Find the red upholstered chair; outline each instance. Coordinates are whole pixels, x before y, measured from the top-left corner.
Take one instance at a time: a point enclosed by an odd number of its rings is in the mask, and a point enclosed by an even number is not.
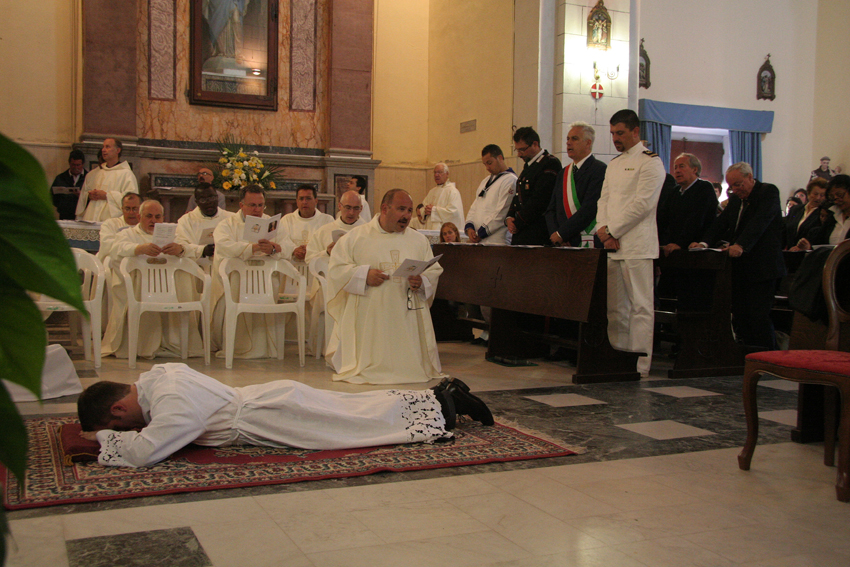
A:
[[[747,425],[747,441],[738,458],[740,470],[749,470],[758,435],[757,386],[761,375],[765,374],[796,382],[826,385],[825,406],[825,452],[824,463],[828,466],[833,466],[835,449],[836,389],[840,396],[841,410],[838,432],[839,443],[836,490],[838,500],[845,502],[850,501],[850,351],[850,284],[850,241],[845,241],[834,249],[828,258],[823,273],[823,288],[829,315],[829,327],[825,350],[768,351],[747,355],[743,385],[743,399]]]

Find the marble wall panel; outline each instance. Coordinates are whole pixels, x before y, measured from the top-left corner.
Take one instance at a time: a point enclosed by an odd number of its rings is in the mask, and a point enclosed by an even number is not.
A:
[[[175,0],[176,28],[175,43],[176,47],[175,70],[177,96],[173,101],[149,99],[148,27],[149,23],[147,2],[138,3],[135,47],[138,53],[136,76],[136,127],[139,137],[160,140],[215,142],[230,136],[247,143],[287,147],[324,148],[327,143],[328,100],[329,0],[315,0],[316,12],[316,46],[317,50],[315,112],[290,111],[289,89],[290,33],[290,11],[287,3],[282,2],[279,14],[279,45],[278,112],[190,105],[187,96],[189,80],[189,0]]]
[[[175,100],[175,81],[176,69],[175,38],[176,34],[175,23],[175,0],[149,0],[149,48],[148,55],[150,64],[149,69],[149,97],[152,99]]]
[[[316,0],[291,0],[291,43],[290,66],[290,109],[296,111],[315,111],[316,65]]]

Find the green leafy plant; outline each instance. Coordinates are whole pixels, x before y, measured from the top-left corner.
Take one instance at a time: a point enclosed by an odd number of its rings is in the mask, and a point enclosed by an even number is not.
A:
[[[71,305],[84,312],[79,279],[74,259],[67,242],[55,220],[48,184],[43,168],[33,156],[18,144],[0,134],[0,252],[0,361],[0,377],[23,386],[39,396],[47,339],[41,314],[29,296],[26,290],[42,293]],[[6,388],[0,382],[0,462],[22,482],[27,464],[27,437],[24,423]],[[5,564],[8,527],[4,509],[0,509],[0,565]]]

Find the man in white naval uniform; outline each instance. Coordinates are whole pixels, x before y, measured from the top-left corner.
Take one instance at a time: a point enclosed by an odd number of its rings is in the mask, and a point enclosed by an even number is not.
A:
[[[284,380],[238,388],[230,387],[183,364],[172,363],[155,366],[132,385],[104,381],[93,384],[79,396],[78,413],[84,438],[100,442],[99,463],[108,466],[144,467],[155,464],[190,443],[207,446],[253,445],[321,450],[345,449],[406,443],[425,442],[451,438],[457,411],[489,426],[493,424],[492,416],[484,403],[468,391],[468,386],[454,379],[429,390],[386,390],[357,393],[347,393],[317,390],[299,382]]]
[[[329,258],[334,245],[333,234],[337,231],[349,232],[353,228],[366,223],[360,216],[362,206],[359,198],[359,194],[355,191],[348,191],[341,196],[338,206],[340,216],[331,223],[326,224],[313,232],[307,246],[306,262],[311,262],[314,258],[324,256]]]
[[[94,169],[87,175],[80,194],[76,211],[77,220],[95,221],[99,222],[116,217],[121,216],[121,199],[128,192],[139,193],[138,182],[128,163],[120,160],[123,147],[121,141],[114,138],[105,138],[101,151],[105,162],[98,168]]]
[[[158,201],[148,200],[142,203],[140,210],[141,219],[136,226],[120,232],[116,238],[111,251],[111,260],[114,273],[120,274],[120,263],[124,258],[144,255],[154,257],[164,254],[181,257],[185,251],[181,245],[173,242],[160,247],[153,243],[154,226],[163,221],[163,207]],[[170,313],[145,312],[141,317],[137,349],[137,356],[141,358],[153,358],[159,356],[177,356],[181,353],[180,336],[181,313]],[[128,339],[126,331],[127,289],[123,282],[114,288],[112,309],[102,343],[102,356],[113,354],[118,358],[128,358]],[[191,301],[195,294],[192,276],[178,273],[175,278],[178,298],[182,301]],[[204,356],[202,340],[195,315],[193,324],[189,323],[189,339],[188,354],[192,357]]]
[[[517,177],[508,167],[504,160],[504,155],[501,149],[496,144],[491,144],[482,149],[482,162],[490,175],[482,180],[476,192],[474,200],[467,214],[464,230],[472,243],[484,242],[488,243],[507,244],[506,236],[508,232],[505,219],[515,193],[515,188]]]
[[[337,242],[332,251],[328,272],[329,295],[328,312],[335,322],[325,358],[336,371],[332,379],[355,383],[386,384],[425,382],[442,376],[438,352],[429,309],[442,269],[436,262],[420,275],[404,278],[391,276],[406,259],[425,261],[433,258],[428,238],[416,231],[407,229],[413,210],[412,198],[405,190],[392,189],[383,197],[380,213],[368,223],[353,229]]]
[[[647,353],[638,359],[637,370],[643,378],[648,375],[652,356],[654,321],[653,284],[653,260],[660,255],[655,212],[666,173],[660,158],[645,148],[640,140],[640,123],[636,112],[627,109],[616,112],[610,120],[610,129],[614,145],[621,154],[613,159],[607,167],[597,210],[597,235],[606,249],[615,251],[608,256],[607,268],[608,330],[610,342],[614,348]]]
[[[243,239],[246,216],[269,218],[264,212],[265,204],[265,192],[260,185],[247,185],[240,190],[240,211],[226,218],[217,225],[214,232],[215,252],[213,267],[213,273],[218,275],[220,263],[226,258],[239,258],[245,261],[254,256],[267,256],[274,259],[289,258],[293,249],[291,242],[281,222],[274,240],[261,239],[255,244]],[[267,314],[249,314],[240,315],[238,319],[234,349],[234,358],[276,358],[274,317]],[[225,300],[221,297],[214,309],[212,328],[212,339],[214,344],[222,345]],[[225,352],[223,347],[215,356],[224,358]],[[229,289],[229,283],[224,288]]]
[[[425,230],[440,230],[443,224],[447,222],[453,223],[457,227],[464,226],[464,210],[460,193],[453,182],[448,180],[449,174],[449,167],[443,163],[438,163],[434,169],[434,178],[437,185],[430,190],[423,201],[424,208],[417,212],[421,215],[420,220]]]

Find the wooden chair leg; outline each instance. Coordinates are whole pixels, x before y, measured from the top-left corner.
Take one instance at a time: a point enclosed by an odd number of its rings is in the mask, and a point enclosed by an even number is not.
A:
[[[836,492],[838,501],[846,502],[850,501],[850,384],[843,384],[839,392],[841,401],[841,413],[838,431],[838,454]]]
[[[835,435],[837,423],[836,409],[837,399],[837,389],[831,386],[824,387],[824,464],[831,467],[835,465]]]
[[[757,392],[757,387],[761,372],[758,370],[746,370],[743,382],[743,403],[745,412],[747,427],[747,436],[745,445],[738,457],[739,468],[742,470],[750,470],[751,461],[757,441],[758,433]]]

